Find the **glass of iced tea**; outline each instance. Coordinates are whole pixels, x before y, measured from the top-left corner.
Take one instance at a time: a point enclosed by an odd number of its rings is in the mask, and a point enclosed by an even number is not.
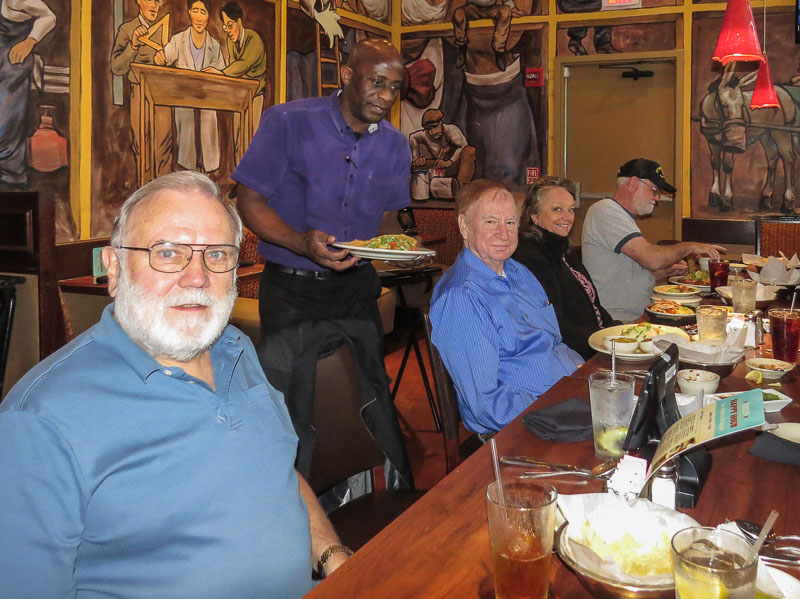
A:
[[[709,260],[710,286],[710,291],[714,292],[718,287],[727,285],[729,270],[729,262],[722,260]]]
[[[554,519],[557,491],[552,485],[536,480],[517,477],[503,478],[503,503],[498,492],[498,486],[495,481],[487,487],[487,507],[491,554],[494,571],[496,599],[547,599],[554,529]]]
[[[772,340],[773,358],[794,364],[797,360],[797,352],[800,345],[800,310],[794,310],[777,308],[768,310],[770,325],[770,332]]]
[[[751,545],[741,536],[725,530],[698,526],[680,530],[672,538],[672,548],[673,568],[677,599],[691,599],[724,597],[730,599],[754,599],[756,595],[756,577],[758,566],[757,556],[753,554]]]

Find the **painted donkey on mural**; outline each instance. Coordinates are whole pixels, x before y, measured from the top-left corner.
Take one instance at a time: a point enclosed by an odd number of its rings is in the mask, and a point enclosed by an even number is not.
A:
[[[785,87],[775,86],[780,107],[751,110],[749,105],[754,91],[741,88],[753,83],[758,71],[740,77],[734,73],[736,63],[732,62],[725,66],[722,76],[710,84],[700,106],[701,130],[709,145],[713,180],[709,195],[709,206],[717,206],[721,212],[732,210],[732,177],[735,154],[742,153],[754,142],[759,141],[764,149],[767,161],[767,173],[758,206],[759,211],[770,209],[774,191],[778,157],[782,160],[786,184],[780,211],[788,213],[794,213],[794,161],[800,150],[798,136],[800,132],[800,106]]]

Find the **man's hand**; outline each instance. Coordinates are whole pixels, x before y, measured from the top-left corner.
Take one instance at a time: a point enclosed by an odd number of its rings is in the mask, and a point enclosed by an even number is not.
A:
[[[163,50],[158,50],[154,56],[154,60],[155,64],[162,66],[166,65],[166,58],[164,53]]]
[[[693,244],[693,246],[691,254],[698,256],[706,256],[714,260],[720,259],[720,253],[726,253],[726,249],[724,246],[699,243]]]
[[[222,75],[222,71],[214,67],[210,66],[202,69],[202,72],[217,74]]]
[[[330,557],[326,562],[324,568],[324,573],[325,577],[329,576],[332,572],[342,565],[343,563],[349,559],[349,557],[346,553],[342,552],[337,552]]]
[[[445,169],[450,167],[453,163],[453,161],[451,160],[447,160],[437,159],[434,165],[435,168]]]
[[[18,64],[23,62],[28,56],[37,42],[33,37],[28,37],[10,48],[8,56],[10,64]]]
[[[679,262],[653,273],[657,279],[666,278],[685,275],[688,271],[688,264],[683,260],[679,261]]]
[[[130,44],[132,48],[137,49],[142,43],[139,39],[141,36],[146,35],[149,29],[146,25],[139,25],[134,31],[130,40]]]
[[[311,230],[303,235],[303,255],[304,255],[322,266],[338,271],[342,271],[352,267],[359,261],[359,258],[352,256],[348,256],[348,250],[333,251],[329,250],[327,246],[336,241],[335,237],[319,230]]]
[[[424,167],[426,163],[426,159],[424,157],[420,156],[421,157],[414,158],[412,161],[412,166],[417,167]]]

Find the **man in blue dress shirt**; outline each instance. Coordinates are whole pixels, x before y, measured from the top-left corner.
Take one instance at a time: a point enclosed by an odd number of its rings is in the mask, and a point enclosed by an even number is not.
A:
[[[456,387],[461,415],[467,429],[482,434],[499,431],[563,376],[572,373],[583,360],[578,354],[563,344],[554,310],[543,288],[529,269],[510,258],[517,247],[518,214],[514,198],[504,183],[486,180],[476,180],[463,187],[456,199],[458,222],[464,245],[454,264],[441,279],[434,290],[431,307],[432,341],[439,351]]]
[[[223,204],[215,184],[201,174],[185,171],[151,181],[125,202],[114,224],[110,246],[103,249],[113,303],[104,312],[100,322],[31,370],[9,393],[0,411],[0,597],[118,597],[199,598],[300,597],[310,590],[312,565],[321,559],[326,573],[342,563],[346,554],[307,484],[293,468],[297,439],[282,397],[266,381],[249,338],[226,324],[236,297],[235,271],[243,229],[236,210]]]

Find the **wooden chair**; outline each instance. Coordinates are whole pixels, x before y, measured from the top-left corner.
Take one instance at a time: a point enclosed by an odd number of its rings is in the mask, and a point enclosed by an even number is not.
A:
[[[444,208],[428,208],[414,207],[414,214],[419,234],[423,237],[442,237],[442,241],[430,244],[430,248],[436,250],[437,254],[434,261],[439,264],[450,265],[454,263],[456,257],[463,247],[463,241],[458,226],[455,210]]]
[[[343,543],[355,550],[359,548],[415,502],[424,493],[417,491],[394,491],[385,489],[384,468],[385,456],[363,423],[360,410],[361,389],[356,365],[348,344],[343,343],[330,354],[318,360],[317,365],[313,420],[316,434],[308,482],[315,493],[319,494],[354,475],[367,470],[372,473],[372,492],[354,499],[328,514]]]
[[[243,237],[239,257],[240,264],[264,264],[264,258],[258,253],[257,248],[259,237],[247,228],[243,227]],[[259,295],[259,276],[248,277],[238,280],[238,291],[239,297],[254,299],[258,299]]]
[[[756,218],[755,227],[755,242],[756,252],[762,256],[779,256],[781,251],[789,258],[795,253],[800,254],[800,216],[764,216]]]
[[[448,474],[464,459],[480,447],[481,443],[476,434],[472,434],[461,444],[460,439],[460,426],[461,420],[455,387],[438,351],[431,341],[431,334],[432,328],[428,308],[423,310],[424,325],[429,359],[434,382],[445,447],[446,469]]]

